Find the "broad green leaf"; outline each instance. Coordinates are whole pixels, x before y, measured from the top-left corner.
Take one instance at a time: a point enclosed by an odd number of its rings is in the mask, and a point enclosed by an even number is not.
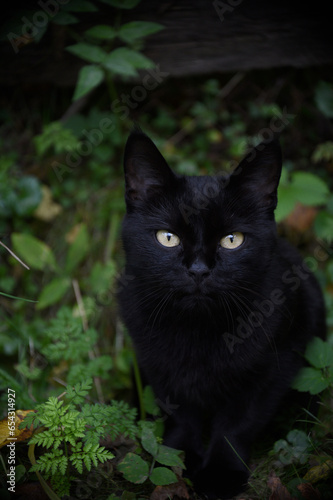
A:
[[[75,55],[89,62],[96,63],[102,63],[107,55],[107,53],[101,48],[95,45],[82,42],[69,46],[65,49],[74,55]]]
[[[52,18],[52,22],[55,24],[64,26],[72,24],[75,24],[79,22],[78,18],[72,14],[68,12],[60,11]]]
[[[126,54],[122,53],[124,48],[118,48],[113,51],[107,55],[103,62],[103,67],[109,71],[113,73],[118,74],[124,76],[137,76],[137,72],[135,67],[132,62],[126,59]]]
[[[294,194],[290,187],[281,184],[278,189],[278,203],[277,207],[275,211],[275,218],[277,222],[280,222],[290,214],[294,208],[296,204],[296,202]]]
[[[12,233],[12,243],[15,251],[29,267],[39,270],[43,270],[48,267],[54,270],[56,269],[56,264],[54,255],[50,247],[43,242],[31,235],[20,233]]]
[[[162,486],[170,484],[175,483],[178,481],[177,477],[173,471],[164,467],[155,467],[150,475],[150,479],[153,484]]]
[[[292,388],[302,392],[310,392],[310,394],[314,395],[318,394],[324,390],[329,386],[329,381],[325,378],[320,370],[314,368],[308,367],[303,367],[300,371],[294,380],[292,384]]]
[[[329,194],[329,189],[327,184],[319,177],[314,174],[309,172],[298,171],[293,174],[292,179],[296,200],[306,205],[319,205],[325,203]]]
[[[121,56],[135,68],[138,69],[147,69],[155,67],[155,63],[141,53],[135,50],[125,47],[121,47],[116,49],[118,56]]]
[[[91,28],[86,31],[86,35],[91,36],[96,39],[103,40],[110,40],[114,39],[117,35],[117,34],[116,30],[112,27],[107,25],[98,25]]]
[[[310,443],[311,444],[310,440],[308,436],[305,432],[298,429],[292,429],[287,435],[287,439],[293,446],[304,450],[309,447]]]
[[[182,452],[179,450],[177,450],[164,445],[159,445],[157,454],[155,457],[156,461],[164,465],[171,466],[175,466],[183,468],[185,468],[185,466],[179,455]]]
[[[316,217],[314,224],[314,228],[316,235],[320,238],[326,240],[330,244],[333,240],[333,215],[326,211],[320,211]]]
[[[136,484],[140,484],[144,482],[147,478],[149,474],[149,467],[148,463],[139,456],[135,454],[130,452],[125,457],[121,463],[117,467],[119,471],[123,473],[124,477],[129,481]]]
[[[141,38],[148,36],[161,30],[165,27],[159,24],[154,22],[140,21],[132,21],[121,26],[118,32],[118,37],[127,43],[131,43],[136,41]]]
[[[278,222],[282,220],[290,214],[294,208],[297,202],[307,205],[313,206],[325,204],[329,195],[329,189],[326,183],[320,178],[314,174],[307,172],[298,171],[293,173],[289,182],[285,176],[278,189],[278,205],[275,213],[275,217]]]
[[[329,118],[333,118],[333,84],[326,82],[322,81],[318,83],[315,92],[315,101],[318,108],[325,116]]]
[[[333,345],[325,341],[318,337],[315,337],[308,345],[305,352],[305,357],[310,364],[314,367],[320,369],[328,367],[333,367]]]
[[[160,409],[156,402],[156,397],[151,386],[148,385],[144,387],[143,394],[143,402],[144,408],[146,411],[148,413],[155,416],[160,414]]]
[[[157,442],[156,437],[154,433],[152,425],[148,425],[151,423],[145,422],[144,422],[142,426],[141,441],[143,448],[154,457],[157,455],[158,450],[159,446]]]
[[[77,83],[73,97],[73,101],[77,100],[92,90],[100,84],[104,79],[104,72],[99,66],[95,65],[87,65],[80,69]]]
[[[125,76],[137,76],[137,69],[147,69],[152,68],[156,65],[152,61],[142,54],[141,53],[126,47],[120,47],[111,52],[106,58],[103,63],[103,66],[107,69],[115,73]]]
[[[66,274],[72,273],[86,256],[89,249],[89,238],[87,228],[85,224],[81,224],[77,232],[76,236],[74,240],[70,245],[66,259],[65,266],[65,270]]]
[[[56,278],[46,285],[43,289],[40,295],[38,300],[38,304],[36,305],[36,309],[40,310],[44,308],[54,304],[60,300],[64,295],[70,286],[71,282],[69,278]]]

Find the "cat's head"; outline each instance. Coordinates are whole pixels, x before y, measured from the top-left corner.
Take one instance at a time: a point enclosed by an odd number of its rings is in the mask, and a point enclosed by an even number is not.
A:
[[[130,284],[142,295],[142,304],[165,299],[165,305],[174,303],[188,309],[221,303],[225,297],[229,305],[236,301],[237,294],[241,296],[257,288],[269,264],[276,240],[276,228],[273,214],[277,203],[277,191],[281,170],[281,152],[278,142],[263,143],[251,151],[229,177],[181,176],[174,173],[151,140],[139,130],[131,134],[126,145],[124,159],[127,213],[123,225],[123,239],[126,256],[127,273],[134,277]]]

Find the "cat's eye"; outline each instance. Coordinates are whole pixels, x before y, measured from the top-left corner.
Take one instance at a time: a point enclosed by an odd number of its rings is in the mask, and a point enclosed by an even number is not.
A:
[[[242,244],[244,240],[244,236],[242,233],[238,232],[233,232],[235,233],[231,233],[224,237],[220,240],[220,244],[223,248],[232,250],[237,248]]]
[[[180,243],[180,238],[175,234],[168,231],[163,230],[159,230],[156,234],[156,237],[159,243],[166,247],[175,247],[179,245]]]

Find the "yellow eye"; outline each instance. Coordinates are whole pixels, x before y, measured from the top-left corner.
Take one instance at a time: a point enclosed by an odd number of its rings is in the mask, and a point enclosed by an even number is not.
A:
[[[179,245],[180,243],[180,239],[177,235],[167,231],[161,230],[160,230],[156,232],[156,237],[160,244],[161,244],[166,247],[174,247]]]
[[[224,237],[220,240],[220,244],[223,248],[228,249],[235,249],[239,247],[243,242],[244,240],[244,236],[242,233],[238,232],[234,232]]]

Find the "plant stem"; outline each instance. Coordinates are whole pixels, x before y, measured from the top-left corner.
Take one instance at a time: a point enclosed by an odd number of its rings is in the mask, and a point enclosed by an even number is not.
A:
[[[139,368],[136,355],[133,352],[133,364],[134,374],[136,386],[139,402],[140,414],[140,418],[141,420],[145,420],[146,416],[146,414],[143,401],[143,393],[142,382]]]

